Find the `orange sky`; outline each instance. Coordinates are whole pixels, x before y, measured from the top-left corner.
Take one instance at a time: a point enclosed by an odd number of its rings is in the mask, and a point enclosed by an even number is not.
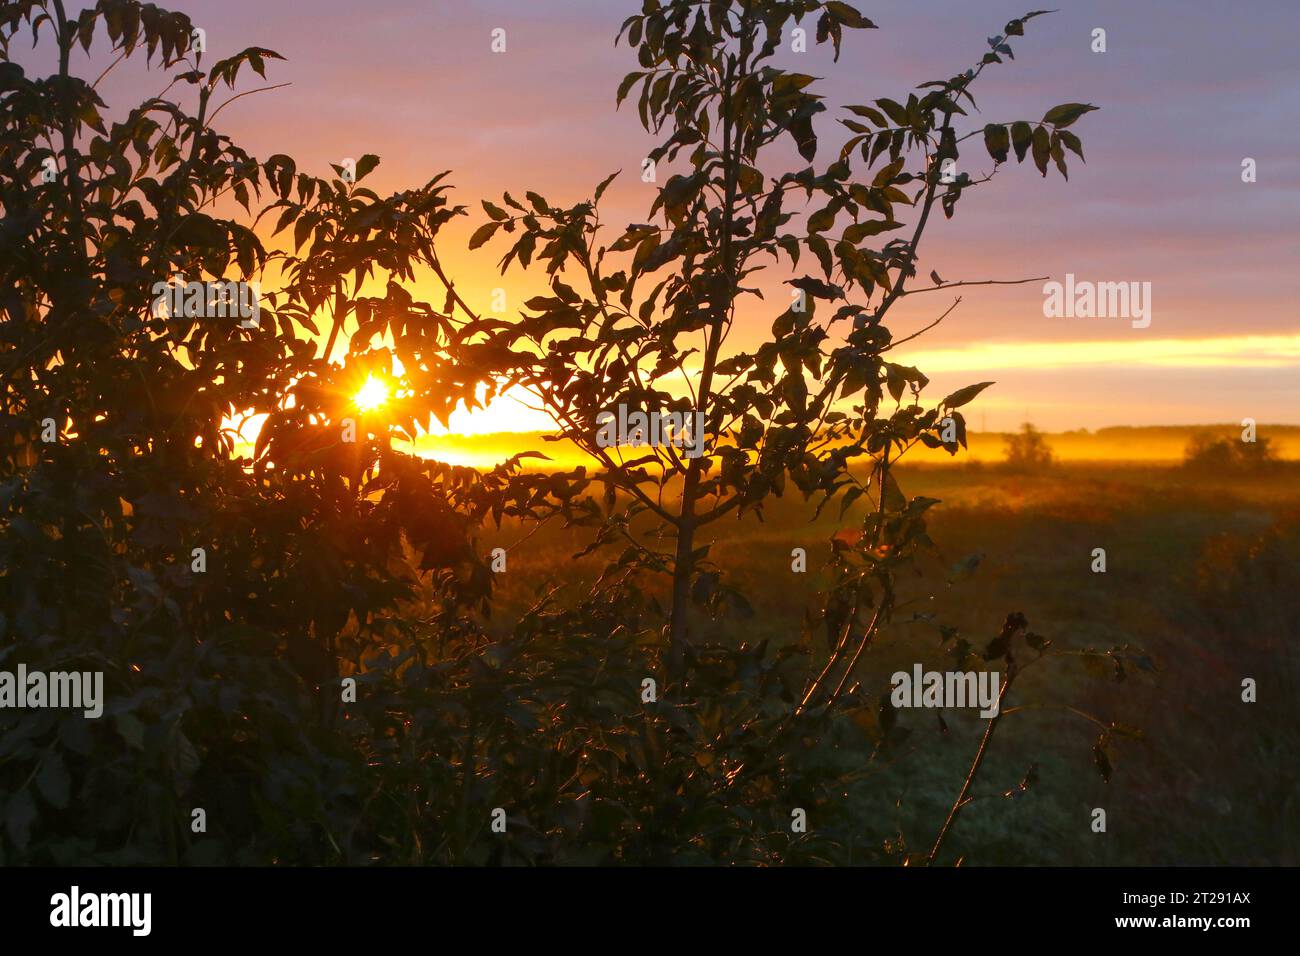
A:
[[[1070,183],[1013,164],[963,201],[955,220],[936,222],[923,249],[921,275],[935,268],[947,281],[1041,277],[1152,283],[1153,322],[1138,330],[1125,318],[1047,318],[1042,283],[958,290],[964,301],[946,322],[897,356],[931,375],[934,398],[972,381],[997,381],[968,412],[973,426],[1008,430],[1027,417],[1050,430],[1123,424],[1259,421],[1300,422],[1300,237],[1300,169],[1295,161],[1294,130],[1300,123],[1300,61],[1293,55],[1300,9],[1292,0],[1259,0],[1247,16],[1224,16],[1221,4],[1198,0],[1172,5],[1100,0],[1037,19],[1016,43],[1016,61],[987,74],[974,123],[1036,117],[1059,102],[1092,102],[1102,107],[1077,124],[1089,162],[1072,164]],[[500,246],[456,252],[483,218],[477,201],[531,188],[556,201],[578,201],[615,168],[626,170],[607,193],[605,219],[617,226],[644,219],[655,188],[636,175],[650,142],[630,109],[614,112],[614,86],[635,60],[612,41],[621,19],[641,6],[631,0],[480,0],[472,4],[393,0],[380,6],[320,0],[309,7],[249,0],[172,0],[206,30],[211,58],[252,45],[271,47],[289,59],[269,64],[268,82],[292,86],[243,99],[222,114],[219,127],[256,156],[285,151],[319,176],[344,157],[377,152],[383,163],[366,184],[380,191],[405,187],[450,168],[458,201],[477,211],[444,232],[447,263],[469,302],[486,308],[494,287],[504,287],[512,308],[534,293],[538,276],[494,273]],[[965,68],[1006,20],[1025,13],[1019,1],[877,0],[868,12],[881,29],[853,33],[837,66],[820,50],[781,53],[781,65],[822,76],[829,109],[817,122],[828,138],[840,106],[882,96],[904,97],[915,84]],[[100,87],[111,107],[121,108],[161,89],[160,75],[118,69]],[[931,322],[956,296],[943,292],[903,300],[892,318],[896,336]],[[774,269],[767,287],[775,312],[747,305],[730,344],[740,349],[757,343],[784,301]],[[510,402],[459,428],[476,431],[539,427],[541,420]],[[507,52],[492,54],[489,34],[497,26],[507,30]],[[992,164],[976,150],[962,156],[978,177]],[[1242,157],[1257,160],[1258,182],[1241,182]],[[1093,29],[1109,33],[1104,55],[1089,49]],[[432,284],[414,293],[441,302]]]

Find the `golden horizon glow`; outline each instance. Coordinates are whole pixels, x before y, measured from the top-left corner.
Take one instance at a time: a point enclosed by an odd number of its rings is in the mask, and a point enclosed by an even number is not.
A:
[[[915,365],[926,373],[987,373],[991,377],[1008,370],[1032,371],[1106,366],[1112,369],[1151,367],[1180,368],[1273,368],[1300,366],[1300,334],[1227,336],[1190,339],[1145,339],[1135,332],[1132,339],[1083,341],[990,343],[909,351],[891,356],[892,360]],[[501,434],[526,434],[555,431],[555,421],[537,406],[537,398],[518,385],[486,402],[486,386],[479,386],[478,397],[483,406],[470,410],[461,405],[451,415],[447,427],[433,419],[411,449],[422,455],[427,442],[437,442],[443,455],[452,454],[446,440]],[[388,382],[371,374],[352,397],[358,411],[373,412],[393,398]],[[266,416],[257,415],[245,420],[229,419],[222,425],[236,432],[239,447],[252,446]],[[992,391],[980,397],[980,406],[987,411],[1027,408],[1024,394],[1001,394]],[[1067,431],[1080,425],[1068,422],[1048,423],[1046,431]],[[687,367],[690,377],[698,377],[699,369]],[[466,452],[466,465],[478,452]],[[401,375],[400,363],[394,374]]]
[[[1091,341],[983,343],[962,347],[908,350],[905,360],[927,374],[934,372],[981,371],[1003,369],[1042,369],[1102,365],[1117,367],[1157,366],[1166,367],[1248,367],[1275,368],[1300,364],[1300,335],[1255,335],[1189,339],[1142,339],[1136,332],[1133,339]]]
[[[553,418],[538,408],[539,399],[522,386],[513,386],[490,401],[486,401],[487,387],[481,383],[476,391],[481,406],[471,410],[460,404],[451,414],[446,427],[435,419],[430,422],[428,434],[433,437],[460,436],[469,437],[479,435],[512,432],[524,433],[554,430],[556,426]]]

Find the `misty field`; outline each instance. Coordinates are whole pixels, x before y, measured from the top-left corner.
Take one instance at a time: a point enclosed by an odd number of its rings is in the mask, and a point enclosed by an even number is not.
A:
[[[1296,491],[1300,473],[1289,462],[1266,476],[1195,475],[1179,467],[1068,462],[1035,475],[1008,474],[996,466],[899,469],[903,493],[941,499],[928,515],[937,551],[908,587],[906,604],[865,660],[859,692],[873,702],[887,695],[889,676],[920,661],[928,670],[944,666],[937,624],[953,625],[972,644],[983,648],[1009,612],[1024,612],[1032,631],[1069,650],[1131,645],[1149,656],[1149,669],[1127,668],[1121,681],[1086,658],[1027,670],[1008,695],[1003,721],[969,806],[950,839],[953,854],[981,864],[1295,864],[1300,861],[1299,719],[1295,630],[1300,618],[1300,535]],[[729,521],[713,538],[709,556],[752,603],[752,611],[693,621],[697,640],[730,643],[825,641],[824,634],[803,634],[803,609],[816,607],[820,568],[836,530],[860,524],[860,506],[839,519],[838,502],[810,523],[812,508],[795,494],[769,506],[764,520]],[[973,711],[900,710],[890,734],[864,725],[864,744],[881,748],[858,787],[843,799],[861,801],[863,820],[897,819],[898,850],[927,847],[965,776],[985,724]],[[483,545],[509,547],[508,572],[496,576],[497,625],[503,629],[548,588],[583,588],[617,552],[572,560],[583,543],[579,533],[547,525],[531,534],[506,526]],[[1107,783],[1092,751],[1101,729],[1089,717],[1114,725]],[[1259,682],[1258,703],[1242,703],[1240,682],[1248,676]],[[807,549],[808,572],[791,572],[791,550]],[[1107,833],[1091,830],[1093,808],[1106,810]],[[1106,549],[1106,573],[1092,572],[1094,548]]]

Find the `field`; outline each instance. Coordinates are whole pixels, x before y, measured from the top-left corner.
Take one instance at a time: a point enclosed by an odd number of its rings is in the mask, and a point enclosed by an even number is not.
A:
[[[1015,475],[994,466],[911,467],[899,470],[904,493],[941,498],[929,524],[937,553],[907,587],[907,603],[863,665],[861,691],[874,700],[887,693],[890,674],[920,661],[928,669],[947,669],[935,623],[953,624],[978,649],[996,634],[1006,613],[1018,611],[1059,650],[1132,645],[1150,658],[1152,669],[1091,673],[1080,658],[1051,659],[1027,670],[1015,685],[974,793],[944,850],[973,864],[1300,864],[1300,658],[1293,643],[1300,618],[1300,524],[1296,504],[1300,473],[1291,462],[1257,477],[1194,475],[1174,465],[1066,461],[1035,475]],[[801,611],[816,600],[819,567],[835,530],[854,525],[857,508],[838,521],[838,505],[810,523],[813,506],[787,496],[764,516],[716,525],[710,556],[753,603],[753,616],[695,621],[696,640],[789,642],[801,639]],[[985,724],[972,712],[909,710],[886,742],[844,799],[860,801],[865,834],[887,829],[914,850],[929,847],[969,768]],[[570,560],[586,541],[579,532],[547,526],[530,535],[508,526],[484,543],[509,547],[508,571],[496,577],[501,626],[554,583],[578,588],[609,556]],[[1108,752],[1114,770],[1105,782],[1092,752],[1103,726],[1117,724]],[[807,549],[808,573],[791,572],[791,550]],[[1258,703],[1242,702],[1244,678],[1258,681]],[[1106,549],[1106,573],[1092,571],[1094,548]],[[1091,829],[1095,808],[1106,810],[1106,833]],[[1037,764],[1036,780],[1023,793],[1016,785]]]

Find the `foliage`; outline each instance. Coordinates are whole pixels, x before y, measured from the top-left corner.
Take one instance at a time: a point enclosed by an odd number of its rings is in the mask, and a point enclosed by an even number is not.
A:
[[[650,158],[687,165],[658,188],[648,218],[603,242],[598,208],[609,177],[578,205],[554,205],[532,190],[492,203],[470,246],[514,235],[501,267],[546,268],[551,288],[515,319],[479,315],[459,296],[435,249],[440,229],[458,214],[445,174],[384,197],[362,184],[378,158],[320,179],[282,153],[257,161],[212,126],[238,82],[279,56],[256,46],[205,67],[186,16],[129,0],[104,0],[70,18],[60,0],[22,0],[0,11],[2,47],[25,31],[58,46],[59,72],[34,79],[6,57],[0,64],[0,370],[5,382],[0,488],[0,664],[105,671],[109,703],[102,723],[50,711],[0,713],[1,852],[7,862],[835,862],[862,836],[838,782],[886,745],[893,711],[869,699],[855,676],[861,657],[901,605],[899,576],[929,544],[924,515],[936,500],[903,495],[890,469],[917,442],[955,452],[966,443],[961,409],[991,383],[977,383],[924,407],[925,375],[891,360],[886,315],[913,288],[920,242],[936,205],[950,218],[963,194],[989,180],[942,172],[977,135],[995,164],[1015,156],[1066,173],[1063,148],[1083,155],[1069,126],[1093,107],[1069,103],[1028,122],[959,131],[977,80],[1037,13],[1009,22],[976,66],[906,96],[848,107],[847,138],[820,167],[815,78],[777,68],[771,58],[787,28],[807,21],[838,53],[846,31],[875,26],[839,0],[648,1],[622,28],[641,65],[619,88],[662,141]],[[726,515],[760,520],[765,502],[791,488],[822,506],[871,503],[860,524],[828,541],[827,590],[802,642],[779,649],[708,641],[704,618],[747,608],[697,534]],[[523,470],[530,451],[486,472],[410,457],[393,442],[513,386],[534,392],[593,463],[561,474]],[[583,528],[609,563],[583,600],[562,602],[549,592],[503,636],[488,627],[493,578],[477,530],[506,518]],[[705,414],[704,454],[688,460],[661,446],[630,460],[594,441],[598,414],[618,404]],[[94,84],[71,73],[72,51],[106,42],[119,61],[157,56],[185,96],[151,98],[112,122]],[[150,289],[173,279],[262,281],[261,324],[157,311]],[[785,258],[794,295],[757,351],[727,353],[724,345],[760,267]],[[984,652],[943,628],[955,657],[1014,669],[1017,655],[1046,656],[1049,644],[1014,614]],[[266,415],[251,460],[237,457],[232,420]],[[357,409],[350,397],[371,378],[395,395],[378,413]],[[441,306],[414,300],[405,286],[426,270],[446,286]],[[768,157],[790,140],[807,166],[773,174]],[[791,806],[819,820],[809,834],[790,832]],[[486,829],[493,807],[508,810],[507,839]],[[340,702],[340,677],[359,681],[357,701]],[[208,833],[191,832],[194,807],[207,810]]]

